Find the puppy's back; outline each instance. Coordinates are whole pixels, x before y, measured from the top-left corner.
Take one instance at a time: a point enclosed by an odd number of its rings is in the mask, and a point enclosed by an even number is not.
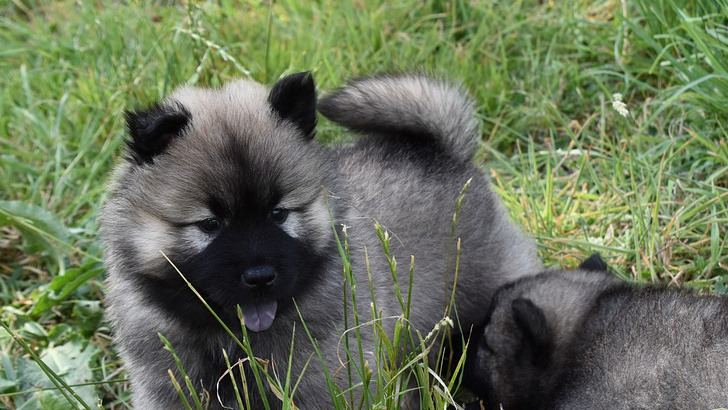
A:
[[[602,295],[577,334],[572,359],[565,364],[566,372],[554,396],[554,405],[558,408],[592,408],[596,406],[612,408],[715,408],[728,406],[728,299],[714,296],[699,296],[687,291],[678,291],[659,288],[619,288]]]

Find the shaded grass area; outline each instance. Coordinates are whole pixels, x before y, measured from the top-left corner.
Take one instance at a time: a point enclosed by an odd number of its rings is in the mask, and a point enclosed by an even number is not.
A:
[[[599,250],[617,274],[634,281],[676,283],[725,294],[728,280],[728,148],[726,134],[728,119],[728,5],[725,0],[547,1],[332,1],[299,2],[294,0],[193,2],[149,2],[15,0],[0,6],[0,237],[0,319],[69,384],[93,383],[74,389],[92,407],[100,396],[105,406],[124,408],[129,397],[101,315],[102,271],[95,215],[104,198],[104,185],[114,161],[121,160],[124,135],[123,109],[158,100],[179,84],[216,86],[241,76],[269,84],[283,74],[312,69],[320,90],[332,90],[349,78],[381,71],[413,70],[429,72],[459,80],[475,97],[483,124],[483,143],[478,159],[492,172],[494,186],[516,221],[536,237],[546,264],[574,266],[589,253]],[[51,381],[5,330],[0,332],[0,403],[9,407],[52,408],[65,402]],[[321,118],[318,138],[326,143],[343,139],[340,130]],[[628,114],[623,117],[614,107],[614,93],[620,93]]]

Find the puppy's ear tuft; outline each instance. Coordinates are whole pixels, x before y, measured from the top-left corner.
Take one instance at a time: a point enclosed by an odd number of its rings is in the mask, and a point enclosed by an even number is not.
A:
[[[279,80],[273,87],[270,92],[268,99],[274,111],[284,120],[291,122],[304,136],[308,140],[312,140],[315,134],[316,120],[316,103],[317,101],[314,81],[311,72],[302,72],[287,76]]]
[[[594,253],[585,260],[578,267],[583,270],[597,272],[608,272],[608,267],[605,261],[604,261],[599,253]]]
[[[523,336],[524,344],[527,348],[527,354],[531,354],[531,359],[533,364],[538,367],[545,367],[549,362],[552,354],[554,343],[552,331],[542,310],[534,304],[531,300],[523,298],[518,298],[512,301],[512,311],[514,320],[518,328],[521,332]]]
[[[170,142],[181,135],[191,120],[191,114],[180,104],[167,104],[157,103],[145,109],[125,112],[127,126],[131,139],[126,142],[129,149],[129,159],[140,165],[153,163],[155,157],[166,150]]]

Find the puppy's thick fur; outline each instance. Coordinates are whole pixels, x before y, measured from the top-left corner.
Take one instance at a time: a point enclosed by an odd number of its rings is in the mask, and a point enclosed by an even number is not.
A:
[[[415,75],[379,76],[353,82],[321,101],[317,107],[328,118],[362,134],[355,144],[326,149],[315,141],[317,100],[313,79],[308,72],[282,78],[270,90],[252,81],[236,81],[220,89],[182,88],[148,109],[127,113],[130,140],[126,161],[118,166],[100,219],[108,273],[107,316],[114,329],[116,344],[127,368],[137,408],[178,408],[180,402],[166,372],[176,367],[169,352],[163,349],[158,333],[168,338],[193,383],[211,393],[211,408],[236,406],[230,382],[216,383],[226,368],[222,354],[224,348],[233,362],[245,356],[159,252],[163,250],[231,329],[240,329],[235,307],[240,304],[254,355],[271,360],[280,375],[285,375],[295,325],[295,347],[291,367],[294,382],[314,352],[293,303],[294,299],[337,384],[347,389],[336,353],[343,353],[339,337],[345,329],[342,266],[332,225],[341,239],[346,226],[360,312],[368,312],[373,301],[384,317],[402,315],[388,263],[374,229],[374,220],[390,233],[392,255],[399,263],[399,287],[407,290],[409,258],[414,255],[411,313],[412,326],[425,334],[442,318],[450,299],[455,269],[456,237],[461,239],[459,276],[455,298],[457,318],[463,330],[482,320],[493,291],[505,282],[539,270],[534,245],[508,219],[481,170],[470,164],[479,137],[473,103],[457,88],[441,80]],[[296,390],[294,401],[300,408],[313,408],[331,403],[322,366],[314,356]],[[456,201],[465,184],[472,179],[459,211],[454,236],[452,230]],[[364,327],[362,335],[364,351],[375,351],[371,329]],[[256,409],[261,399],[250,374],[248,378]],[[368,253],[372,290],[368,283],[365,249]],[[274,408],[281,403],[269,392],[265,393]],[[395,320],[384,320],[385,330],[391,333]]]
[[[701,296],[688,292],[655,287],[636,287],[619,281],[605,271],[586,270],[605,266],[592,256],[579,270],[547,272],[506,285],[495,295],[488,323],[467,365],[467,382],[488,404],[487,408],[524,409],[576,409],[719,408],[728,404],[728,325],[728,299],[717,296]]]

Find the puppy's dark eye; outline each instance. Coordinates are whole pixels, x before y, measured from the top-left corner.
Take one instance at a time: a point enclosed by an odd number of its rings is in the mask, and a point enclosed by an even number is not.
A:
[[[219,220],[216,218],[209,218],[196,222],[195,225],[202,231],[206,233],[211,234],[217,231],[221,227]]]
[[[270,215],[273,222],[280,224],[286,221],[287,218],[289,213],[289,210],[280,208],[276,208],[272,210]]]

